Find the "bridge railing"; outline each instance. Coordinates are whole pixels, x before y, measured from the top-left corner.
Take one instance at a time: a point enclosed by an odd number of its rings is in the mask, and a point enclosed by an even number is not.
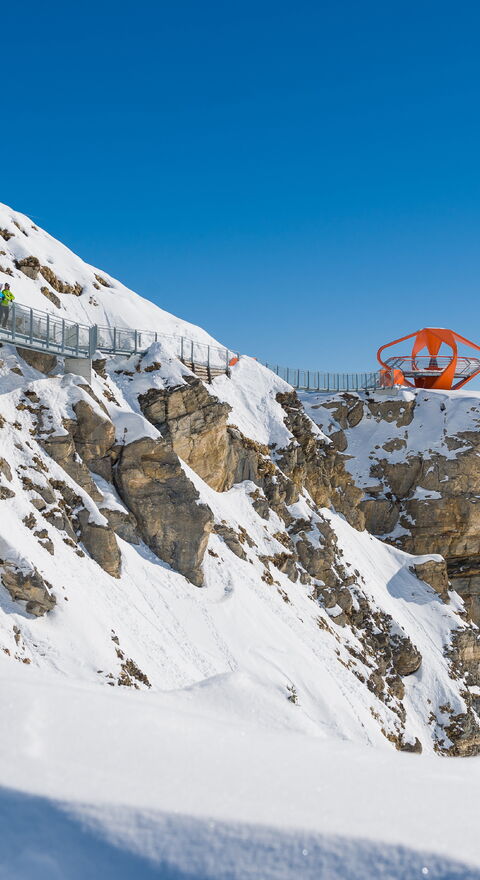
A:
[[[286,367],[269,363],[263,364],[269,368],[297,390],[321,392],[354,391],[374,390],[380,387],[380,376],[379,371],[358,373],[335,373],[320,371],[312,371]]]
[[[168,348],[172,355],[179,358],[185,363],[190,363],[211,368],[216,371],[224,369],[227,373],[230,361],[236,354],[228,349],[194,341],[187,337],[174,335],[163,334],[156,331],[145,331],[105,326],[97,326],[97,348],[106,353],[127,355],[144,351],[155,342],[160,342]]]
[[[0,337],[17,345],[58,354],[70,357],[91,357],[93,340],[92,327],[55,316],[41,310],[36,309],[14,302],[8,311],[8,318],[4,327],[3,320],[4,307],[0,307]]]
[[[228,373],[231,361],[238,358],[238,354],[226,348],[200,343],[183,336],[163,334],[156,331],[144,331],[108,326],[86,325],[58,317],[49,313],[14,302],[8,311],[0,305],[0,338],[19,346],[75,358],[93,358],[96,349],[106,353],[127,355],[144,352],[153,342],[161,342],[171,354],[193,369],[202,368],[209,378],[222,372]],[[375,390],[381,386],[379,372],[352,373],[335,373],[294,369],[269,363],[263,364],[282,378],[297,390],[323,392]],[[2,319],[5,311],[9,317],[4,328]]]

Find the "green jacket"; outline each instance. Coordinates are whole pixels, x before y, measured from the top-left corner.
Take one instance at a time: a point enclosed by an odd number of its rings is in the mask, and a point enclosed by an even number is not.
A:
[[[15,298],[13,292],[10,290],[2,290],[0,293],[0,306],[7,307],[13,302]]]

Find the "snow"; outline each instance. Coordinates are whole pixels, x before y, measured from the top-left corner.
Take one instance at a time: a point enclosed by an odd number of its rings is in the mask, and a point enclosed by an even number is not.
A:
[[[44,451],[32,432],[32,414],[20,406],[25,388],[35,393],[46,410],[44,429],[61,435],[77,401],[85,400],[102,419],[107,415],[76,376],[43,376],[18,359],[13,348],[3,346],[0,367],[0,455],[11,465],[13,497],[2,500],[1,558],[39,571],[52,585],[58,603],[46,617],[34,618],[0,586],[0,822],[0,880],[92,877],[232,880],[236,878],[358,880],[381,878],[480,878],[480,849],[476,834],[480,760],[439,759],[433,752],[437,729],[429,716],[446,703],[463,712],[462,681],[452,679],[444,652],[454,631],[464,626],[461,601],[455,593],[449,606],[412,574],[411,565],[433,557],[412,557],[354,529],[335,511],[322,510],[336,535],[344,566],[358,575],[371,606],[392,616],[392,632],[407,634],[424,658],[419,671],[406,679],[406,738],[423,742],[423,756],[398,754],[382,732],[395,733],[395,716],[353,673],[371,673],[364,660],[353,664],[351,651],[361,648],[357,636],[311,599],[313,590],[272,567],[274,583],[264,581],[265,558],[286,550],[276,536],[285,526],[273,511],[265,521],[254,510],[251,495],[258,488],[248,480],[218,494],[184,463],[183,468],[219,522],[244,536],[245,561],[233,554],[219,534],[211,534],[204,561],[205,587],[199,590],[145,547],[118,540],[122,556],[121,578],[111,578],[87,555],[80,558],[39,510],[35,528],[47,528],[55,551],[52,557],[25,522],[36,492],[22,485],[22,475],[38,487],[45,483],[42,461],[52,479],[66,482],[81,498],[94,522],[106,523],[100,509],[126,510],[112,486],[99,476],[93,476],[103,500],[96,504]],[[57,311],[39,291],[45,280],[28,278],[15,268],[13,259],[34,254],[64,281],[83,285],[82,296],[60,295],[62,315],[76,320],[152,329],[187,336],[203,344],[217,344],[206,332],[170,315],[81,260],[22,215],[0,205],[0,226],[15,234],[1,246],[0,264],[13,269],[12,288],[21,303]],[[138,394],[183,384],[191,373],[175,356],[176,348],[163,338],[142,356],[106,359],[107,381],[94,376],[91,388],[115,425],[117,443],[161,435],[141,414]],[[252,358],[241,357],[229,376],[218,376],[206,390],[231,406],[229,422],[258,444],[281,448],[293,440],[276,396],[292,388]],[[461,406],[453,399],[445,416],[440,395],[428,395],[432,424],[425,422],[410,443],[436,442],[439,420],[449,419],[458,431],[475,423],[478,397]],[[373,419],[347,467],[369,469],[367,447],[393,437],[395,424],[382,435]],[[117,686],[122,663],[118,651],[138,665],[152,684],[134,691]],[[289,509],[292,516],[312,520],[311,544],[322,547],[321,523],[306,493]],[[309,412],[315,420],[318,400],[311,395]],[[95,287],[97,273],[112,286]],[[322,424],[326,437],[337,426]]]
[[[231,709],[229,681],[217,682],[181,694],[121,694],[45,680],[20,668],[0,678],[3,711],[0,721],[1,741],[9,759],[2,771],[4,788],[0,790],[2,829],[0,877],[35,878],[102,876],[115,877],[209,878],[216,880],[257,876],[279,880],[296,876],[342,880],[370,880],[374,878],[480,878],[476,804],[480,795],[480,760],[424,758],[368,749],[341,742],[310,737],[292,729],[276,730],[252,717],[241,721]],[[244,679],[232,684],[259,707],[266,695],[255,681]]]
[[[213,383],[213,394],[233,408],[229,416],[229,423],[236,426],[246,436],[264,445],[276,444],[280,447],[287,445],[292,436],[283,423],[284,415],[282,408],[276,400],[276,394],[291,391],[291,387],[284,381],[252,358],[242,356],[238,363],[232,367],[231,380],[226,376],[218,376]]]

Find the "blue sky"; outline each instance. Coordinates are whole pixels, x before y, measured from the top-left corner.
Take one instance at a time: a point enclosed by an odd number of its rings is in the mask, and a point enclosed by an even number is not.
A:
[[[81,4],[23,2],[21,20],[16,3],[2,7],[2,75],[1,200],[26,213],[84,257],[167,309],[203,326],[228,345],[264,359],[314,369],[366,369],[373,366],[379,344],[425,325],[448,326],[480,343],[480,113],[480,6],[471,2],[261,2],[142,2],[127,4],[87,0]]]

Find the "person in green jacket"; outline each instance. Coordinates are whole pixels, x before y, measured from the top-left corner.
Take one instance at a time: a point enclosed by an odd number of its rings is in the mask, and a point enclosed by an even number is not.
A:
[[[8,282],[6,282],[2,291],[0,291],[0,309],[1,313],[0,320],[0,325],[2,328],[6,328],[10,310],[10,306],[15,298]]]

